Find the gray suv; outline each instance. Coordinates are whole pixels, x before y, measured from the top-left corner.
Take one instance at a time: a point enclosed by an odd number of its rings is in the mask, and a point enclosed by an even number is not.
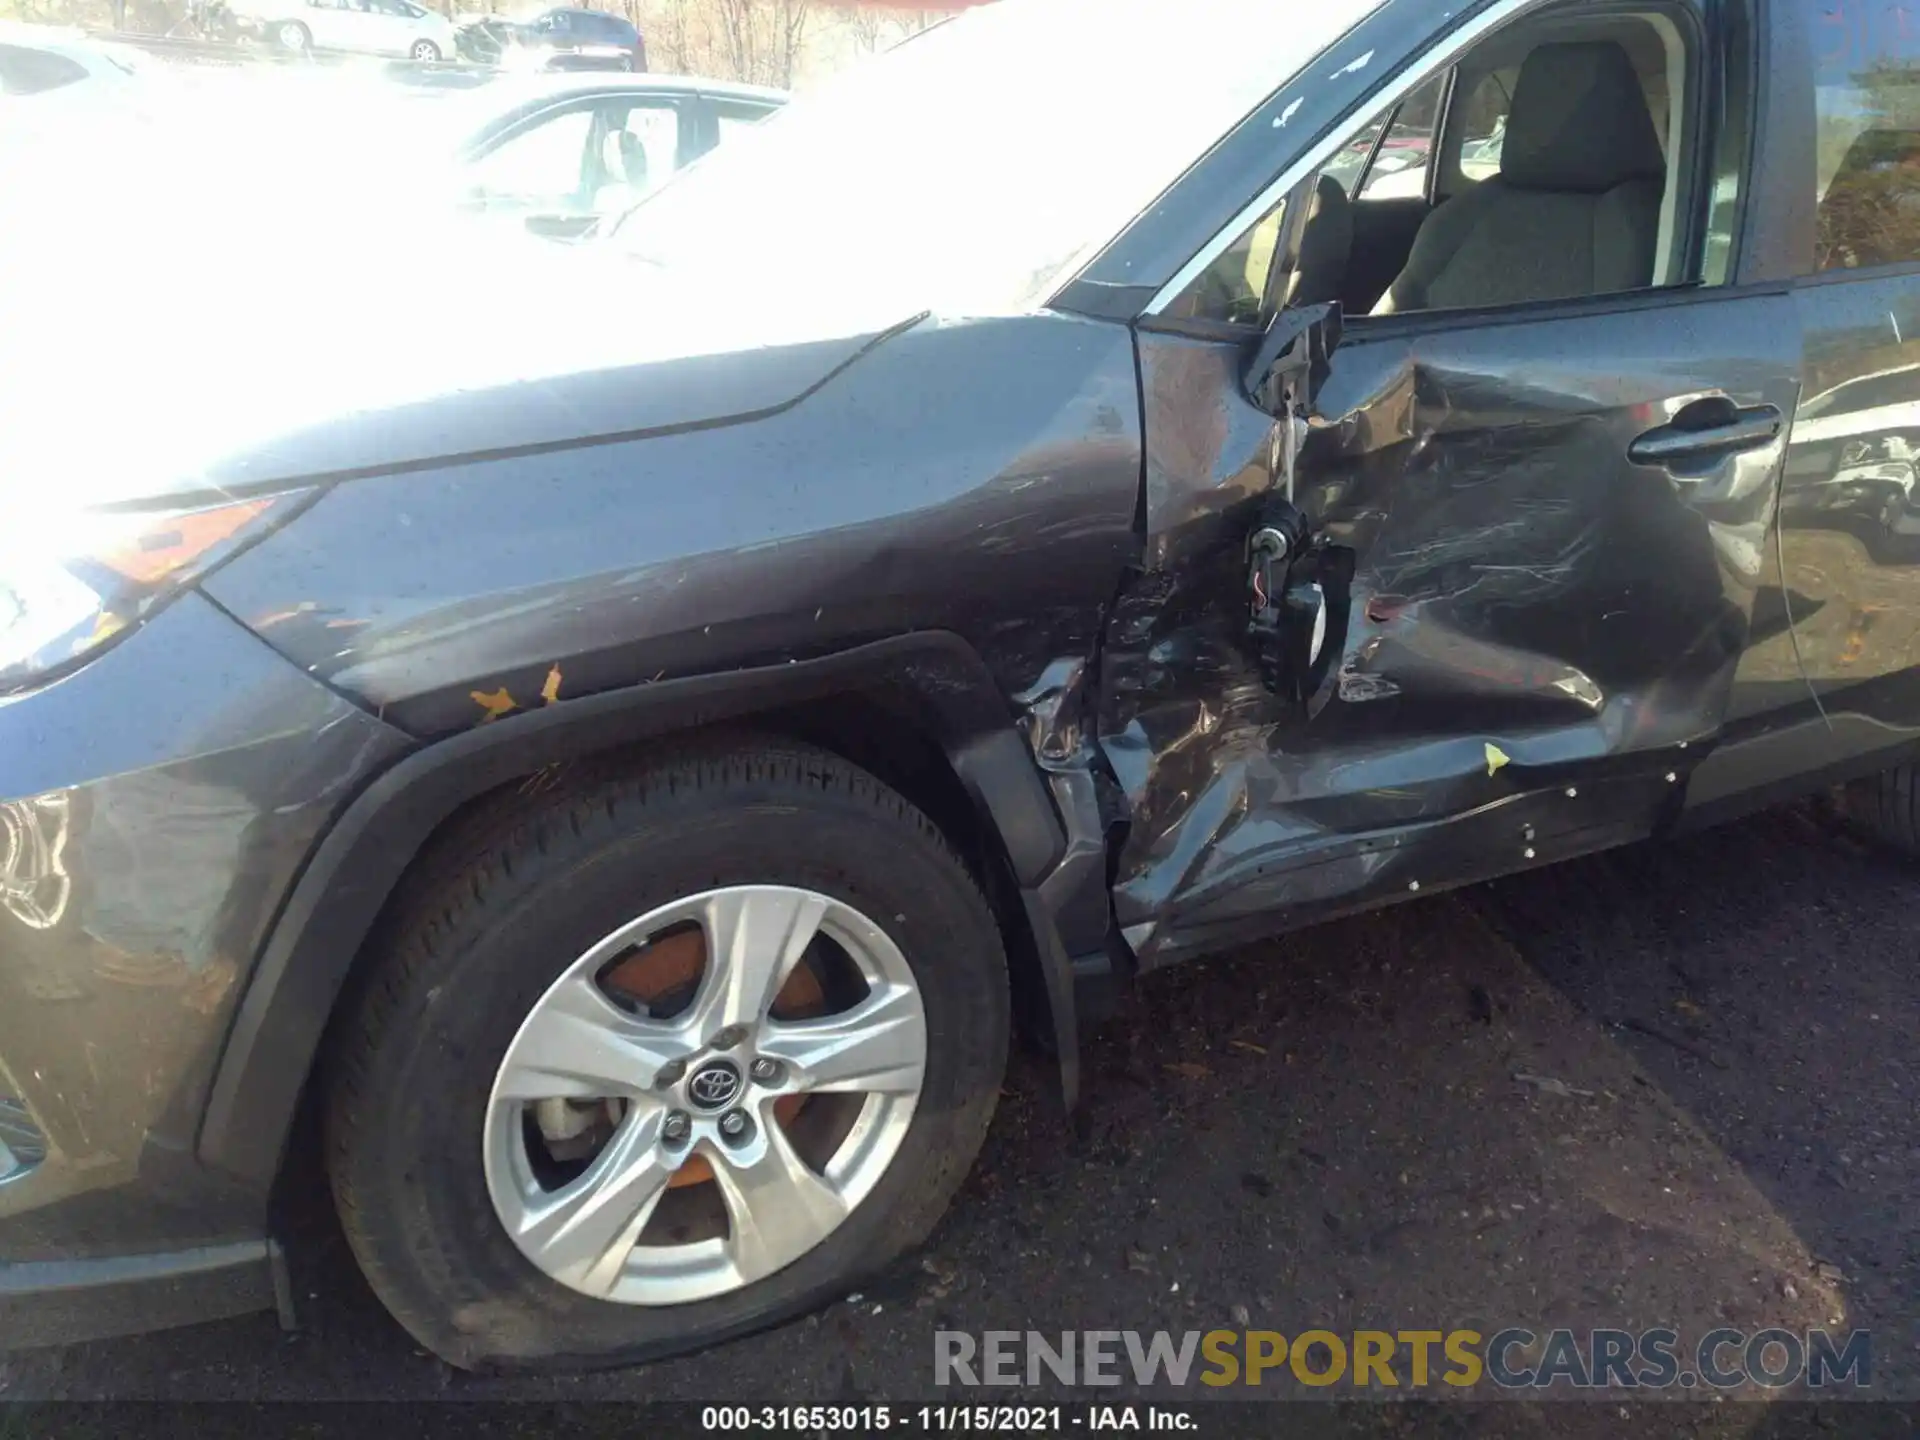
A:
[[[1870,503],[1786,504],[1904,464],[1920,400],[1920,114],[1905,109],[1916,51],[1892,4],[1863,3],[1840,35],[1810,7],[1746,0],[1332,0],[1277,16],[1265,1],[1006,1],[929,32],[730,140],[590,244],[476,265],[513,304],[418,313],[414,263],[371,265],[275,308],[122,292],[83,346],[88,287],[8,282],[0,581],[0,1335],[21,1344],[288,1304],[269,1200],[309,1096],[345,1234],[376,1293],[420,1342],[458,1366],[613,1364],[709,1343],[814,1307],[929,1234],[983,1143],[1016,1022],[1050,1050],[1073,1103],[1081,1035],[1137,973],[1344,914],[1690,827],[1836,785],[1889,841],[1916,849],[1920,567],[1906,546],[1911,486],[1873,482]],[[1423,155],[1417,185],[1370,185],[1391,153]],[[89,237],[62,230],[44,259],[79,264]]]

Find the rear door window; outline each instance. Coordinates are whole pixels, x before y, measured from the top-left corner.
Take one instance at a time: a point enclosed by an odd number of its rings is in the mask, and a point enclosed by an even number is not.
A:
[[[1375,152],[1358,189],[1358,199],[1418,198],[1425,195],[1447,76],[1443,74],[1425,83],[1408,95],[1396,112]]]

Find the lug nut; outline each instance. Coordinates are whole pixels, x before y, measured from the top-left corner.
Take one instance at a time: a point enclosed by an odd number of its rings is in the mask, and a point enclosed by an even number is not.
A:
[[[723,1138],[732,1143],[741,1143],[750,1136],[752,1125],[751,1121],[744,1111],[734,1110],[723,1116],[719,1123],[719,1129]]]
[[[655,1087],[666,1087],[675,1084],[683,1077],[686,1068],[683,1061],[673,1060],[660,1067],[656,1074]]]
[[[737,1045],[744,1038],[745,1030],[742,1026],[731,1026],[724,1029],[715,1035],[712,1042],[714,1049],[730,1049]]]
[[[765,1085],[777,1084],[783,1076],[783,1067],[776,1061],[765,1058],[760,1058],[753,1061],[750,1067],[750,1075],[755,1082]]]
[[[667,1116],[662,1127],[662,1137],[668,1144],[677,1145],[684,1143],[689,1136],[691,1127],[690,1117],[683,1112],[675,1111]]]

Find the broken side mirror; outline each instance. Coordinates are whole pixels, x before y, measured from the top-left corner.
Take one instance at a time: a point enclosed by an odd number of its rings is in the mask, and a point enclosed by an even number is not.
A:
[[[1329,372],[1331,357],[1342,340],[1342,309],[1338,302],[1281,310],[1262,333],[1242,374],[1247,397],[1258,407],[1277,418],[1298,413],[1303,419]]]
[[[1248,540],[1249,641],[1266,684],[1277,694],[1304,705],[1314,695],[1345,641],[1353,566],[1351,551],[1327,544],[1295,502],[1296,465],[1309,428],[1309,418],[1341,336],[1341,310],[1337,303],[1281,311],[1254,347],[1242,378],[1249,400],[1275,418],[1270,461],[1272,483]]]

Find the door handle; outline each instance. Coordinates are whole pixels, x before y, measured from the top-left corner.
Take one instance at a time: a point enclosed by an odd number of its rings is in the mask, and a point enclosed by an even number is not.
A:
[[[1723,397],[1710,397],[1685,406],[1672,422],[1641,435],[1629,446],[1628,456],[1636,464],[1660,467],[1680,461],[1760,447],[1776,441],[1783,427],[1783,413],[1771,404],[1742,409]]]

